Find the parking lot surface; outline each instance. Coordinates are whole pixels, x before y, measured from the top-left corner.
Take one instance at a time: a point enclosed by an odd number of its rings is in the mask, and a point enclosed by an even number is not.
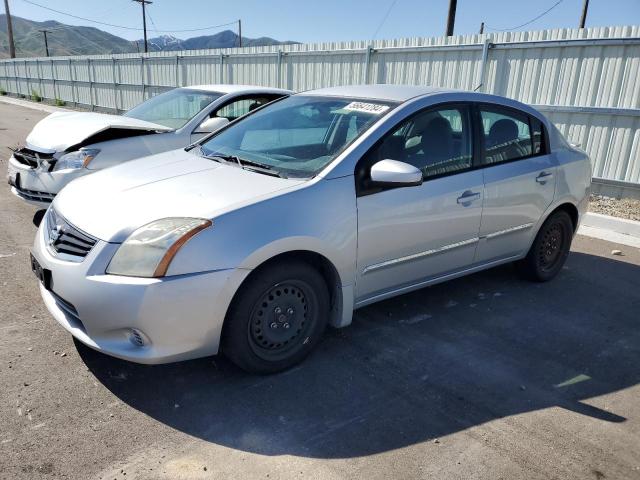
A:
[[[520,280],[509,265],[384,301],[357,311],[351,328],[328,331],[318,350],[301,366],[275,376],[248,376],[223,358],[216,357],[162,366],[141,366],[107,357],[75,343],[45,310],[27,260],[35,229],[32,220],[35,210],[12,196],[7,185],[0,187],[0,479],[70,478],[85,479],[317,478],[322,479],[640,479],[640,254],[639,250],[578,235],[566,266],[557,279],[542,285]],[[45,113],[0,103],[0,156],[3,179],[10,146],[15,146]],[[616,248],[624,255],[611,255]]]

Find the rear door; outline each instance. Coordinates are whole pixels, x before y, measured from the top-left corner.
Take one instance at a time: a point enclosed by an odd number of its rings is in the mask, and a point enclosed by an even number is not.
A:
[[[358,215],[357,286],[357,300],[362,301],[451,272],[465,268],[473,262],[478,238],[482,208],[482,171],[474,168],[471,113],[467,104],[448,104],[427,109],[400,123],[363,157],[356,168],[357,207]],[[399,188],[376,188],[368,184],[371,165],[385,159],[403,161],[419,168],[423,173],[424,184],[418,186]]]
[[[555,156],[550,153],[544,126],[537,118],[519,110],[491,104],[479,104],[476,113],[476,118],[480,125],[479,131],[482,169],[484,182],[484,203],[476,261],[483,263],[515,256],[526,251],[534,234],[534,227],[553,200],[555,192],[557,162]]]

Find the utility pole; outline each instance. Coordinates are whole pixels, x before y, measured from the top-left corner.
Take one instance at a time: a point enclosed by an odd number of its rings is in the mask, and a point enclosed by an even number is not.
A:
[[[588,10],[589,0],[584,0],[582,12],[580,20],[579,27],[581,29],[585,28],[586,19]]]
[[[43,33],[44,37],[44,41],[46,56],[49,57],[49,51],[48,46],[47,33],[50,33],[50,31],[44,29],[42,30],[38,30]]]
[[[149,0],[133,0],[133,1],[141,4],[142,6],[143,27],[144,33],[144,52],[147,53],[148,51],[147,33],[146,20],[146,16],[145,5],[148,4],[152,4],[153,2]]]
[[[445,36],[453,36],[455,20],[456,10],[457,4],[457,0],[449,0],[449,7],[447,21]]]
[[[479,34],[483,34],[484,32],[485,23],[483,22],[481,22],[480,31],[479,29]]]
[[[242,32],[241,19],[239,19],[238,22],[238,33],[239,43],[239,47],[242,48]]]
[[[5,9],[7,25],[7,31],[9,44],[9,48],[10,58],[15,58],[15,47],[13,33],[11,16],[9,6],[8,0],[4,0]]]

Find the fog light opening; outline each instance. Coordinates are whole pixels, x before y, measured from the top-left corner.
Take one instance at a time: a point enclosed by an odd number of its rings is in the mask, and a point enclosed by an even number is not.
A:
[[[139,347],[143,347],[149,344],[149,342],[145,335],[138,329],[133,328],[129,330],[129,341],[135,346]]]

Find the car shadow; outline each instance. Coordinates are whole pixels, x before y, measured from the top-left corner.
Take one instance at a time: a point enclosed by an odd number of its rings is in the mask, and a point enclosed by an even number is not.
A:
[[[379,453],[432,439],[511,415],[553,407],[559,407],[606,422],[624,422],[626,418],[590,404],[589,399],[635,385],[640,381],[640,335],[636,314],[640,307],[639,266],[583,253],[572,253],[561,275],[551,283],[537,284],[519,280],[510,266],[501,267],[391,299],[357,311],[351,328],[329,331],[317,351],[301,365],[285,373],[261,377],[245,374],[220,356],[161,366],[143,366],[107,357],[77,343],[77,347],[88,368],[115,395],[130,406],[178,430],[199,438],[241,450],[270,455],[286,454],[323,458],[345,458]]]

